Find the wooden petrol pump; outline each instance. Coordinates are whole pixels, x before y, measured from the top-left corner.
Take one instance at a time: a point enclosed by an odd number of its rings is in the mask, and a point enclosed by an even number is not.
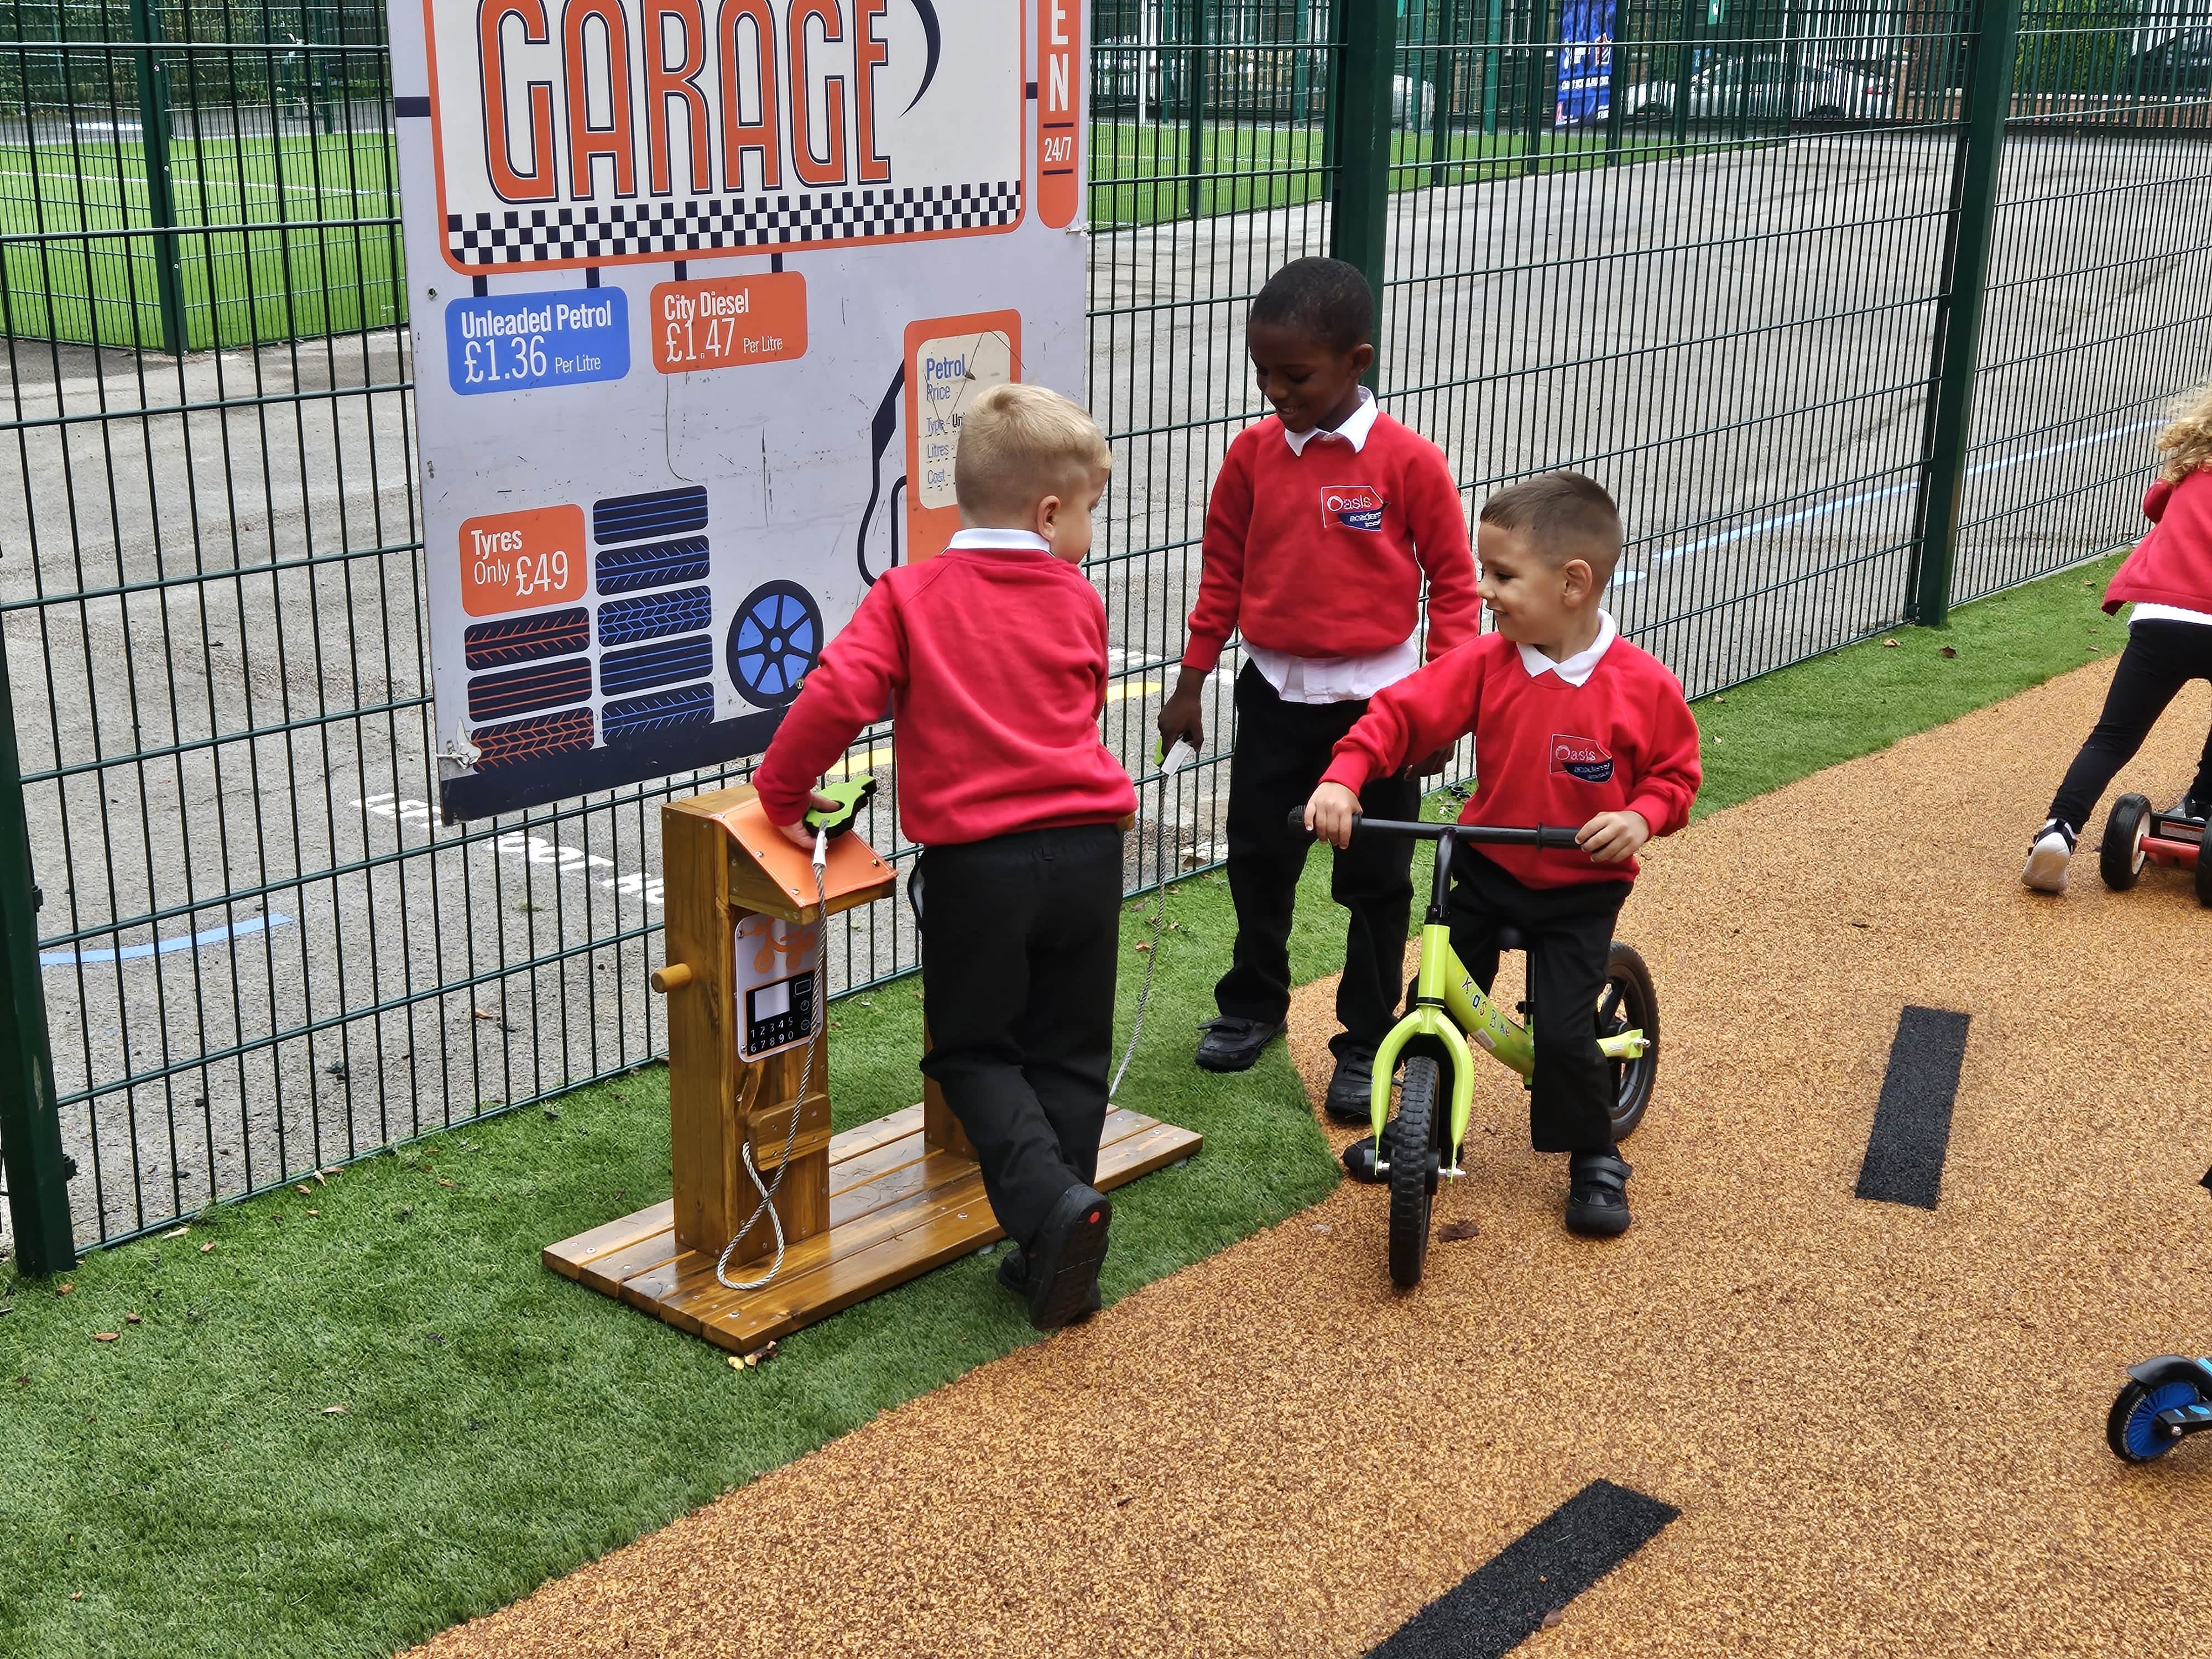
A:
[[[668,998],[673,1198],[544,1249],[549,1267],[741,1353],[1002,1237],[986,1199],[972,1148],[931,1083],[921,1103],[833,1136],[830,1127],[821,941],[825,918],[893,894],[893,867],[852,832],[831,840],[818,902],[810,854],[785,840],[766,820],[749,785],[666,804],[662,811],[666,965],[652,980]],[[1096,1185],[1107,1190],[1192,1155],[1202,1143],[1196,1133],[1120,1109],[1108,1115]],[[773,1280],[750,1291],[730,1290],[718,1280],[715,1262],[760,1200],[742,1156],[747,1147],[762,1181],[774,1187],[786,1252]],[[732,1279],[761,1279],[775,1255],[774,1231],[764,1217],[730,1255]]]

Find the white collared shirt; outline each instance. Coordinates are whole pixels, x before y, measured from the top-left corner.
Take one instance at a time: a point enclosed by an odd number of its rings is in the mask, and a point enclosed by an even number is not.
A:
[[[1361,452],[1380,410],[1370,391],[1364,386],[1358,388],[1360,402],[1354,412],[1333,430],[1312,427],[1302,433],[1293,433],[1285,427],[1284,436],[1293,453],[1301,455],[1307,444],[1316,440],[1348,441],[1356,453]]]
[[[955,533],[947,544],[946,550],[1028,550],[1051,553],[1052,544],[1044,538],[1033,532],[1016,529],[984,527],[981,528],[963,528]]]
[[[1246,654],[1284,702],[1304,704],[1325,704],[1364,699],[1411,674],[1420,665],[1417,637],[1410,635],[1407,640],[1382,652],[1362,657],[1332,659],[1302,658],[1245,642]],[[1302,457],[1305,446],[1316,441],[1349,443],[1355,453],[1361,453],[1380,411],[1370,391],[1362,386],[1358,408],[1334,430],[1312,428],[1300,434],[1285,428],[1285,440],[1293,453]]]
[[[1600,630],[1591,647],[1557,662],[1528,643],[1516,645],[1523,666],[1533,679],[1549,671],[1567,684],[1579,688],[1587,682],[1617,636],[1617,625],[1609,612],[1600,611]]]

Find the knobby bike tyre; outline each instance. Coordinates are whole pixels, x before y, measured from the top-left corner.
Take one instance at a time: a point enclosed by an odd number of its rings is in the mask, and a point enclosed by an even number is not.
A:
[[[1408,1061],[1404,1069],[1398,1115],[1387,1129],[1389,1167],[1389,1268],[1394,1284],[1406,1290],[1419,1285],[1423,1274],[1428,1244],[1434,1191],[1437,1182],[1444,1103],[1440,1099],[1440,1070],[1434,1058],[1418,1057]]]

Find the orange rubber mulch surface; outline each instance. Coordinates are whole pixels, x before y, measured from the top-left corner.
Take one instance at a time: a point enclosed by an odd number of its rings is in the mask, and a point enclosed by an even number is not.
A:
[[[1524,1645],[1540,1655],[2212,1654],[2205,1522],[2212,1516],[2212,1444],[2196,1440],[2154,1465],[2122,1466],[2101,1437],[2121,1365],[2160,1352],[2212,1349],[2212,1200],[2195,1183],[2212,1158],[2212,924],[2182,872],[2152,871],[2126,895],[2098,884],[2092,831],[2065,899],[2028,894],[2016,881],[2028,831],[2101,701],[2107,664],[1717,816],[1657,848],[1622,921],[1659,985],[1664,1043],[1656,1102],[1627,1152],[1636,1227],[1618,1242],[1577,1241],[1559,1226],[1565,1161],[1531,1154],[1517,1079],[1485,1069],[1462,1182],[1440,1194],[1437,1222],[1474,1222],[1474,1238],[1433,1247],[1422,1286],[1396,1294],[1384,1272],[1384,1194],[1346,1183],[1314,1209],[943,1389],[420,1651],[434,1656],[761,1655],[1352,1655],[1364,1652],[1593,1480],[1617,1481],[1679,1507],[1680,1517]],[[1852,1197],[1900,1008],[1911,1003],[1972,1015],[1939,1207],[1931,1212]],[[2168,800],[2185,784],[2212,703],[2185,695],[2118,784]],[[1326,1079],[1329,985],[1299,994],[1293,1044],[1316,1097]]]

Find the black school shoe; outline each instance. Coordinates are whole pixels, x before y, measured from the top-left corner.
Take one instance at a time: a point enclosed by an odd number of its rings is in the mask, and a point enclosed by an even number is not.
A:
[[[1223,1015],[1199,1027],[1205,1034],[1198,1045],[1194,1061],[1200,1068],[1217,1073],[1237,1073],[1251,1068],[1268,1044],[1287,1029],[1283,1021],[1270,1022]]]
[[[1055,1330],[1097,1311],[1100,1304],[1097,1275],[1107,1249],[1111,1203],[1094,1188],[1079,1182],[1067,1189],[1048,1216],[1031,1246],[1020,1253],[1019,1291],[1026,1301],[1030,1322],[1039,1330]],[[1017,1257],[1010,1255],[1000,1269],[1001,1282],[1012,1285],[1008,1274]]]
[[[1371,1048],[1354,1048],[1338,1056],[1324,1102],[1324,1112],[1331,1120],[1349,1124],[1371,1124],[1371,1086],[1376,1049]]]
[[[1569,1194],[1564,1216],[1568,1231],[1585,1237],[1615,1237],[1629,1230],[1632,1218],[1626,1196],[1626,1183],[1633,1169],[1613,1152],[1577,1152],[1571,1155]]]
[[[1027,1263],[1023,1250],[1017,1244],[1000,1261],[997,1272],[998,1281],[1006,1288],[1026,1300],[1028,1294]],[[1086,1304],[1076,1317],[1079,1320],[1099,1312],[1103,1306],[1103,1300],[1094,1277],[1091,1291]]]

